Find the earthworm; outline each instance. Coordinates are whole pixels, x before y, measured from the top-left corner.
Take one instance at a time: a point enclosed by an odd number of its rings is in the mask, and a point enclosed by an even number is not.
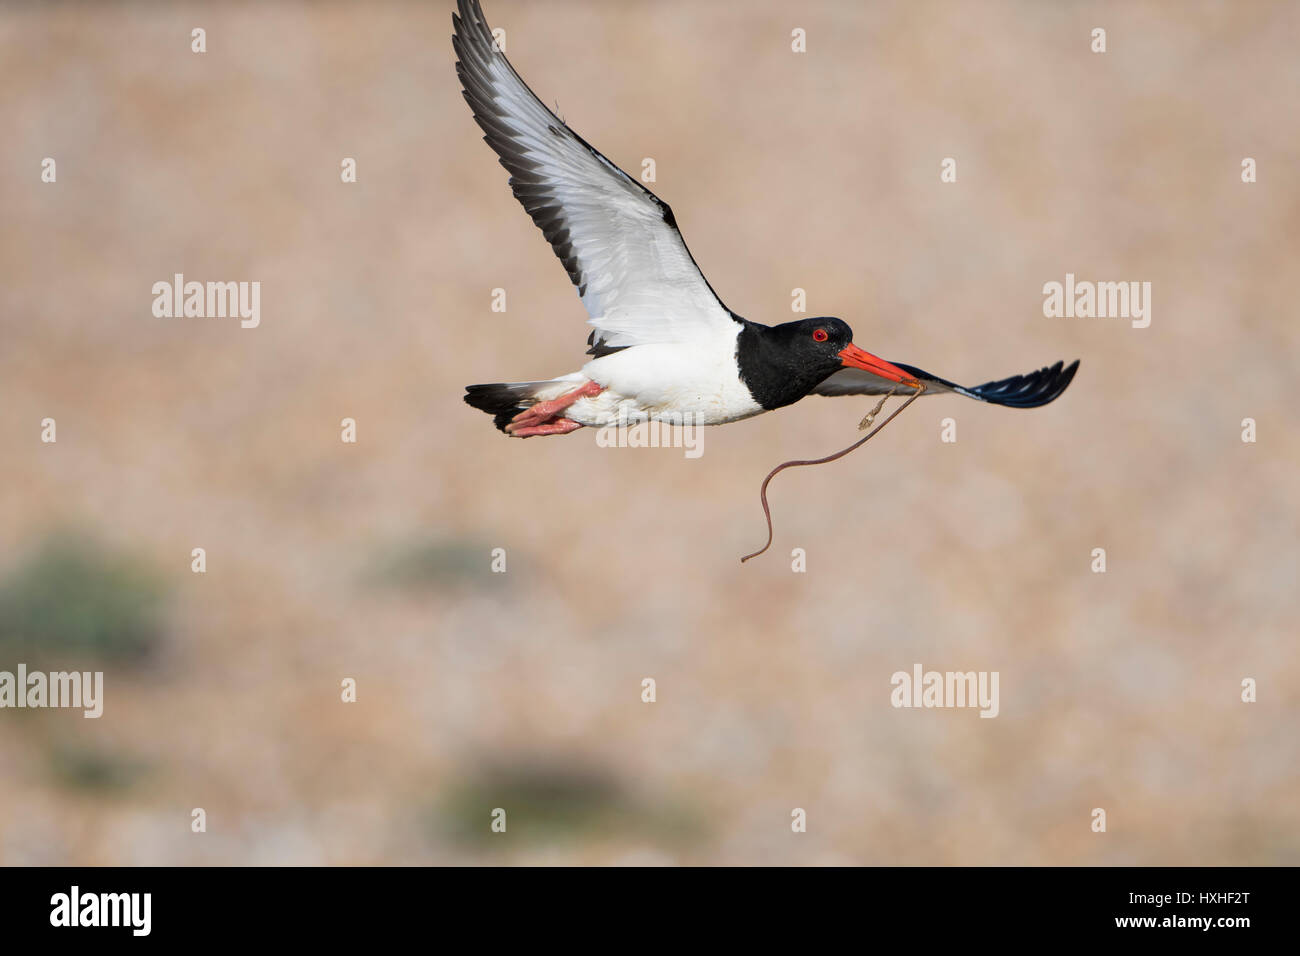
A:
[[[925,383],[917,383],[915,392],[882,422],[867,434],[842,450],[826,457],[814,460],[794,460],[783,462],[771,470],[761,484],[760,497],[768,529],[768,540],[761,549],[745,556],[740,559],[742,563],[763,553],[770,548],[773,540],[773,525],[767,495],[767,487],[774,476],[786,468],[830,463],[847,455],[873,437],[914,401],[923,394],[926,388]],[[863,421],[862,427],[869,425],[886,400],[895,393],[891,390],[881,400],[876,407]]]

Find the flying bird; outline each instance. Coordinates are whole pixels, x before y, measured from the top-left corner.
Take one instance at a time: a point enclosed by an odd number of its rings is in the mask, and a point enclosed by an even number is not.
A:
[[[619,425],[649,420],[714,425],[734,422],[795,403],[806,396],[883,395],[915,389],[926,394],[951,392],[992,404],[1026,408],[1048,404],[1067,389],[1079,361],[966,388],[907,364],[886,361],[854,345],[851,327],[836,317],[816,317],[770,326],[745,319],[722,304],[689,252],[669,206],[605,157],[546,107],[524,82],[495,43],[477,0],[459,0],[459,14],[453,13],[453,42],[463,94],[489,144],[510,175],[509,185],[562,262],[589,316],[588,359],[580,370],[548,380],[467,386],[465,402],[490,414],[501,431],[520,438],[568,433],[585,426]]]

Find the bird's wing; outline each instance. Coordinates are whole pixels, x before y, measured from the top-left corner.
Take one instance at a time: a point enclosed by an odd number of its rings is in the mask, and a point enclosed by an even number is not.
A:
[[[1053,365],[1025,375],[1019,375],[971,388],[960,386],[908,365],[892,363],[927,384],[926,393],[953,392],[985,402],[1013,407],[1030,408],[1047,404],[1062,394],[1074,377],[1079,364],[1077,359],[1067,367],[1059,361]],[[907,392],[907,388],[863,370],[845,369],[832,374],[814,389],[812,394],[831,396],[854,395],[883,395],[895,390],[902,394]]]
[[[633,344],[706,342],[719,335],[735,335],[736,325],[729,310],[720,302],[690,255],[668,206],[598,152],[541,103],[497,47],[477,0],[459,0],[459,15],[453,14],[456,65],[466,98],[486,139],[510,174],[511,189],[552,246],[576,287],[590,318],[592,355]]]

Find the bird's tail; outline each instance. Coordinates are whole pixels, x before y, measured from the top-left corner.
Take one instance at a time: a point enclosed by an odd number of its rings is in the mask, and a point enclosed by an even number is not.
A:
[[[538,402],[556,398],[573,388],[575,382],[581,383],[585,378],[579,373],[557,379],[528,382],[480,384],[467,386],[464,401],[471,406],[494,416],[494,423],[498,429],[504,431],[506,426],[518,414]]]

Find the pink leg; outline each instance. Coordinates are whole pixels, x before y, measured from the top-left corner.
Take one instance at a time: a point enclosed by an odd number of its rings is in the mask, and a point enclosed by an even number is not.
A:
[[[510,426],[509,433],[514,437],[525,438],[539,436],[566,434],[583,427],[580,423],[563,417],[557,417],[539,425],[527,426]]]
[[[508,434],[526,437],[520,434],[521,430],[549,424],[553,419],[559,419],[560,413],[580,399],[586,397],[593,397],[604,391],[604,387],[589,381],[576,389],[551,400],[537,403],[515,416],[505,430]],[[530,434],[543,434],[564,433],[581,426],[574,421],[573,428],[566,428],[558,432],[530,432]]]

